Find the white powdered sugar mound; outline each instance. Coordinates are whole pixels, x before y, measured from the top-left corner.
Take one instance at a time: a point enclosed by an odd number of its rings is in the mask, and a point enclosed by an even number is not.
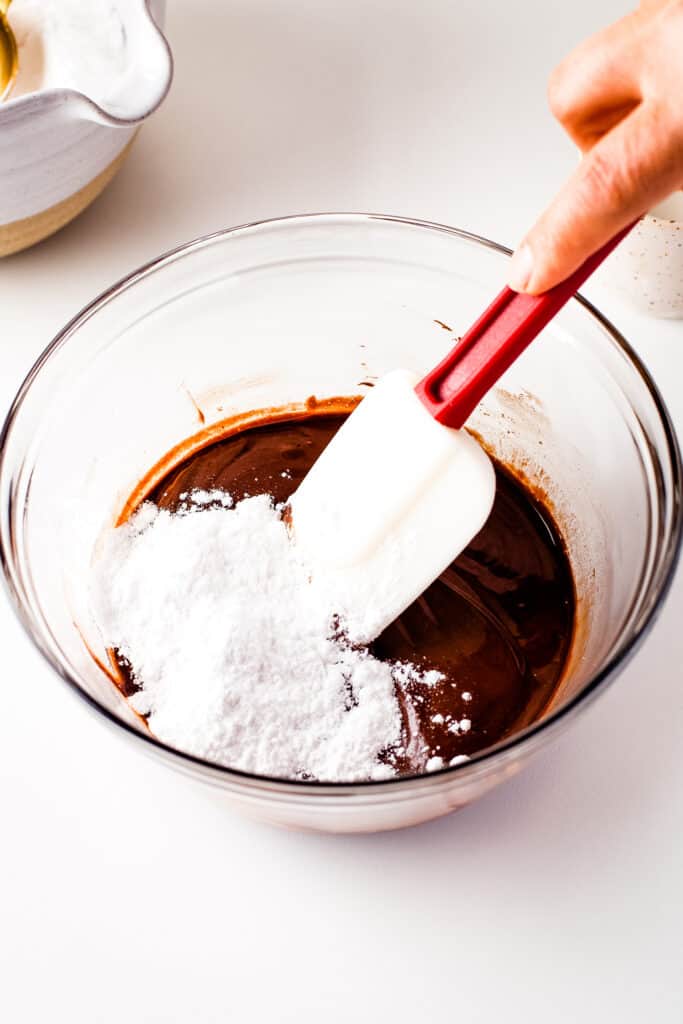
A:
[[[234,768],[265,775],[345,781],[391,777],[395,770],[378,759],[382,751],[401,746],[401,717],[394,690],[394,672],[424,682],[426,676],[410,666],[384,663],[344,640],[335,624],[335,610],[323,580],[312,580],[290,540],[280,514],[268,496],[249,497],[234,507],[226,494],[218,507],[206,507],[202,493],[189,512],[168,513],[146,503],[129,522],[109,534],[93,569],[92,600],[105,643],[129,660],[141,689],[128,700],[158,738],[182,750]]]

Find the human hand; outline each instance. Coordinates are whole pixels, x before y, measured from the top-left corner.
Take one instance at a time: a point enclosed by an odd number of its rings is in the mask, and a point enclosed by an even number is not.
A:
[[[538,294],[565,279],[596,249],[683,184],[683,0],[645,0],[639,9],[581,44],[556,68],[549,82],[549,100],[552,112],[583,152],[581,163],[518,248],[510,264],[508,282],[513,289]]]

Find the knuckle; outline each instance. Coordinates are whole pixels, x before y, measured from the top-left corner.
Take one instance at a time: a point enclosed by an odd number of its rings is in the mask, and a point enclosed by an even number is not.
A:
[[[547,89],[548,102],[552,115],[563,125],[571,120],[575,107],[575,92],[571,80],[572,76],[568,74],[564,62],[554,69],[549,78]]]
[[[628,203],[637,185],[632,173],[624,162],[618,162],[602,153],[599,149],[595,149],[586,157],[585,188],[592,202],[609,211],[619,210]]]

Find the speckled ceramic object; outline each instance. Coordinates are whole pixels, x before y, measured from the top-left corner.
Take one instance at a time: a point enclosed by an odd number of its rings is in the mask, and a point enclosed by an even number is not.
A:
[[[656,317],[667,318],[683,318],[683,193],[679,192],[655,208],[639,223],[610,257],[599,273],[604,282],[615,289],[637,308]]]
[[[99,194],[120,167],[139,125],[160,105],[168,90],[172,76],[172,55],[160,28],[164,22],[165,0],[127,0],[119,5],[131,52],[130,71],[113,101],[104,106],[73,89],[50,89],[11,99],[0,105],[0,257],[16,252],[50,235],[76,216]]]

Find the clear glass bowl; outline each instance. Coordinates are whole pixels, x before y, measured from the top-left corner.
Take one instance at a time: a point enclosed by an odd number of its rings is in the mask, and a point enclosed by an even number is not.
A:
[[[516,771],[615,678],[648,631],[671,583],[681,539],[681,462],[669,417],[646,371],[619,333],[582,299],[573,300],[488,396],[470,422],[494,453],[543,490],[569,549],[578,591],[578,616],[572,655],[556,699],[540,721],[461,765],[420,777],[359,784],[320,784],[252,776],[199,760],[163,745],[145,731],[94,659],[107,660],[87,600],[88,571],[98,539],[151,466],[204,427],[238,414],[303,402],[311,393],[321,398],[362,393],[367,381],[398,365],[423,371],[438,360],[498,290],[505,277],[506,250],[480,238],[438,225],[365,215],[320,215],[249,225],[200,239],[154,261],[116,285],[79,314],[49,346],[22,386],[4,427],[0,458],[0,548],[11,597],[31,638],[70,688],[124,737],[197,780],[217,787],[227,803],[272,823],[313,830],[367,831],[407,826],[451,811],[475,799]]]

